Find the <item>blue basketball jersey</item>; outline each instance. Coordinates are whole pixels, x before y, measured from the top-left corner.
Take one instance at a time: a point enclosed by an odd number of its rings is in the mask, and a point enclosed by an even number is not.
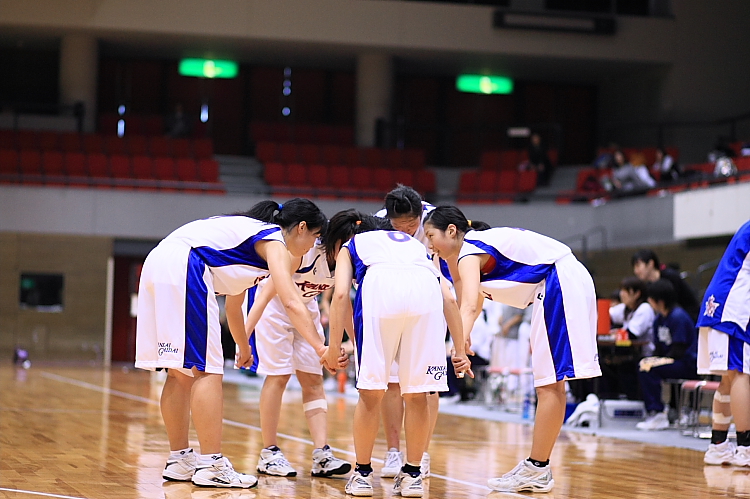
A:
[[[439,276],[422,243],[407,234],[397,231],[380,231],[367,232],[356,235],[342,246],[349,250],[353,265],[355,282],[360,285],[369,267],[377,265],[418,265],[429,269],[437,278]]]
[[[524,229],[502,227],[479,231],[470,231],[465,234],[464,241],[458,259],[471,255],[489,254],[494,260],[494,268],[480,275],[481,290],[486,297],[519,308],[526,308],[533,300],[533,294],[537,285],[550,275],[557,261],[572,254],[570,248],[556,240]]]
[[[188,265],[193,272],[189,272],[188,286],[191,282],[190,275],[199,280],[205,265],[211,269],[215,293],[223,295],[236,295],[254,286],[269,274],[267,263],[255,252],[255,243],[262,240],[275,240],[285,243],[279,226],[243,216],[220,216],[191,222],[177,229],[166,237],[160,244],[170,244],[175,243],[184,244],[192,248]]]
[[[750,332],[748,328],[750,317],[750,221],[742,226],[733,237],[723,255],[712,279],[706,290],[698,319],[698,327],[708,327],[718,330],[750,344]]]

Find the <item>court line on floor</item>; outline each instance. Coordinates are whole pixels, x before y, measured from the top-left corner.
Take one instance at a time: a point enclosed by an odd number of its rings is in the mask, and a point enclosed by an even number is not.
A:
[[[16,493],[34,495],[38,495],[48,497],[58,498],[65,499],[86,499],[81,497],[69,496],[39,492],[15,489],[4,488],[0,487],[0,491],[14,492]]]
[[[106,393],[128,399],[158,406],[159,402],[150,398],[142,397],[113,389],[43,371],[41,375],[49,379],[70,384],[102,393]],[[431,472],[430,476],[442,479],[449,482],[489,490],[486,486],[449,477]],[[261,428],[257,426],[226,419],[223,419],[223,423],[227,425],[245,429],[250,429],[260,432]],[[277,433],[278,437],[312,446],[314,442],[298,437],[281,433]],[[354,456],[354,452],[344,449],[331,447],[331,449],[343,454]],[[383,463],[384,460],[372,457],[372,461]],[[527,497],[519,494],[505,494],[517,497]]]

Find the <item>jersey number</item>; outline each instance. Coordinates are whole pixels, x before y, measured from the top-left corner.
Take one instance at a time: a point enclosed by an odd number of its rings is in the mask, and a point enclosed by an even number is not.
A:
[[[405,242],[412,238],[403,232],[397,231],[389,231],[388,233],[388,237],[394,241],[397,242]]]

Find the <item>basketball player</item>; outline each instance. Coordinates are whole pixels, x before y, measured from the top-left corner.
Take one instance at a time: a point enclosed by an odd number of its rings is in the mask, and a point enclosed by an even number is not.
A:
[[[428,254],[432,254],[428,247],[429,243],[424,233],[422,222],[425,216],[435,207],[422,200],[421,196],[413,188],[399,184],[398,186],[387,194],[384,201],[385,207],[376,213],[375,216],[389,219],[394,228],[411,236],[423,243],[428,249]],[[404,402],[398,387],[398,364],[393,362],[389,387],[384,396],[381,404],[384,431],[388,448],[381,471],[380,477],[397,477],[403,464],[403,455],[400,451],[400,436],[403,423],[404,407]],[[425,451],[419,463],[423,478],[429,477],[430,471],[430,457],[427,451],[437,420],[439,405],[439,397],[436,391],[427,395],[429,414],[429,432]]]
[[[711,442],[703,460],[707,464],[729,464],[746,467],[750,466],[750,370],[750,332],[748,328],[750,317],[750,220],[738,230],[731,240],[705,293],[697,324],[699,328],[698,357],[698,374],[722,375],[720,387],[714,397],[714,410]],[[731,415],[734,416],[737,438],[736,448],[727,439]],[[721,404],[730,406],[730,413],[722,409]]]
[[[269,278],[248,292],[248,301],[251,306],[245,325],[254,354],[254,362],[250,370],[265,375],[260,400],[261,429],[264,447],[261,451],[257,467],[259,473],[277,476],[296,476],[297,472],[285,457],[278,445],[277,434],[283,393],[292,374],[296,375],[302,390],[303,409],[314,445],[312,471],[312,476],[327,477],[349,473],[351,469],[350,463],[335,457],[327,443],[327,403],[323,386],[322,370],[318,356],[309,342],[304,339],[292,324],[276,291],[273,278]],[[302,257],[291,257],[296,271],[292,277],[300,296],[316,326],[318,336],[321,342],[325,341],[317,299],[318,295],[333,287],[335,260],[327,258],[323,245],[319,241]],[[338,368],[345,368],[348,363],[348,355],[343,351],[338,363]]]
[[[549,458],[563,422],[566,407],[565,380],[600,376],[596,340],[597,307],[593,282],[589,274],[567,246],[553,239],[523,229],[505,228],[491,228],[483,222],[470,222],[457,207],[444,206],[434,209],[425,219],[425,230],[436,256],[447,261],[459,299],[464,335],[467,339],[485,297],[519,308],[525,308],[533,303],[531,326],[532,365],[538,401],[531,453],[528,459],[520,462],[513,470],[499,478],[488,480],[492,490],[507,492],[549,492],[554,484],[549,464]]]
[[[326,223],[326,217],[311,201],[294,198],[283,207],[272,201],[259,202],[248,212],[194,221],[179,228],[166,237],[145,259],[139,286],[136,352],[136,367],[150,370],[166,368],[169,372],[161,396],[160,404],[171,450],[163,475],[166,480],[190,481],[201,486],[249,488],[257,484],[255,476],[237,473],[221,452],[223,402],[222,387],[223,363],[217,294],[227,295],[227,316],[234,339],[240,349],[238,359],[239,365],[250,365],[252,355],[242,325],[244,315],[240,306],[232,305],[231,296],[240,296],[270,274],[276,277],[275,285],[295,326],[321,357],[327,349],[319,338],[314,324],[291,279],[290,254],[302,256],[311,248]],[[200,445],[200,456],[189,447],[188,434],[191,415]],[[277,212],[273,217],[275,225],[260,221],[258,216],[270,210]]]
[[[389,384],[391,363],[397,359],[399,363],[399,385],[405,404],[406,461],[395,480],[393,492],[408,497],[422,497],[423,486],[419,463],[425,449],[429,429],[424,423],[428,416],[426,392],[447,390],[444,333],[447,319],[458,351],[453,360],[456,373],[468,371],[470,364],[463,350],[459,312],[454,298],[420,242],[401,232],[390,230],[391,226],[387,220],[362,214],[352,209],[339,213],[331,219],[326,236],[326,252],[337,255],[335,284],[330,316],[329,349],[338,351],[345,327],[353,318],[356,339],[357,385],[360,396],[355,412],[353,427],[356,458],[356,468],[345,488],[346,493],[358,496],[373,496],[371,456],[379,425],[380,403]],[[349,294],[353,277],[359,283],[353,312]],[[328,365],[335,354],[327,357]]]

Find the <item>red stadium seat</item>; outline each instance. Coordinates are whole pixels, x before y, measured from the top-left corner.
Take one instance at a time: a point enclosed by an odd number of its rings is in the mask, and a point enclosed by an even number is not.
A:
[[[350,169],[350,182],[351,186],[358,190],[367,190],[372,188],[371,176],[371,172],[368,168],[361,166],[356,166]]]
[[[64,169],[63,154],[58,151],[44,151],[42,154],[42,165],[44,174],[48,176],[53,176],[62,177],[65,173]]]
[[[60,148],[59,139],[60,141],[59,132],[48,131],[38,131],[37,141],[39,148],[43,151],[56,151]]]
[[[500,169],[506,171],[511,171],[509,170],[517,171],[519,165],[521,161],[520,158],[520,151],[516,150],[505,150],[500,152]]]
[[[332,165],[329,169],[329,177],[331,186],[337,189],[345,189],[350,187],[349,176],[349,167],[345,165]]]
[[[175,158],[188,158],[192,157],[191,144],[188,139],[180,138],[172,139],[172,151]]]
[[[38,150],[37,134],[35,131],[25,130],[18,130],[16,133],[16,145],[17,149],[22,150]]]
[[[19,175],[19,153],[13,149],[0,149],[0,174],[7,175]]]
[[[156,179],[161,180],[178,180],[177,174],[175,166],[176,164],[174,159],[170,157],[158,157],[153,159],[153,172]]]
[[[407,186],[414,187],[416,184],[416,177],[422,173],[422,172],[417,173],[413,170],[403,169],[397,169],[393,170],[394,174],[394,183],[400,183]],[[390,189],[389,190],[395,187],[395,185]]]
[[[143,135],[131,135],[127,138],[128,146],[128,153],[133,156],[142,155],[149,155],[147,137]]]
[[[150,136],[149,139],[149,151],[152,156],[172,156],[171,143],[171,139],[161,136]]]
[[[308,182],[311,187],[318,189],[327,189],[329,186],[329,174],[327,165],[316,164],[308,165]]]
[[[286,169],[284,164],[280,163],[269,162],[265,164],[264,171],[264,179],[267,184],[271,186],[277,186],[286,184]]]
[[[494,170],[480,170],[477,177],[476,188],[476,192],[486,194],[496,193],[498,190],[498,172]]]
[[[481,170],[500,170],[501,159],[502,155],[500,151],[484,151],[480,156],[479,165]]]
[[[133,177],[129,156],[122,155],[113,155],[109,157],[110,169],[112,177],[122,179],[129,179]]]
[[[373,168],[371,171],[374,188],[384,194],[392,190],[395,186],[396,181],[395,179],[394,170],[386,168]],[[370,190],[372,187],[368,187]]]
[[[499,192],[504,193],[515,193],[517,190],[517,185],[518,171],[515,169],[511,170],[502,170],[499,175],[497,187]]]
[[[313,164],[320,163],[321,160],[320,155],[320,150],[319,146],[312,144],[306,144],[299,146],[299,157],[300,161],[306,164]]]
[[[537,178],[537,174],[536,170],[527,170],[519,173],[518,182],[518,191],[522,193],[528,193],[533,192],[536,188]]]
[[[196,161],[190,158],[178,158],[176,161],[176,173],[175,171],[176,178],[182,181],[191,182],[199,181],[199,179]]]
[[[42,162],[40,152],[33,150],[21,150],[20,155],[20,170],[23,175],[41,175],[42,171],[41,166]]]
[[[109,135],[104,138],[105,148],[105,152],[110,155],[123,155],[127,154],[127,145],[126,140],[115,135]]]
[[[100,152],[98,153],[92,153],[87,155],[86,160],[88,173],[91,177],[98,178],[106,178],[110,176],[109,163],[107,156]]]
[[[259,161],[264,164],[279,161],[278,149],[278,145],[274,142],[259,142],[256,146],[256,156]]]
[[[213,148],[213,141],[208,138],[201,138],[193,140],[193,154],[196,159],[212,159],[214,153]]]
[[[308,185],[307,167],[304,165],[296,163],[287,165],[287,184],[291,186],[295,186],[302,187]]]
[[[74,153],[82,151],[82,145],[81,134],[74,132],[64,132],[60,134],[60,149],[64,152]]]
[[[420,193],[425,194],[430,194],[436,192],[436,177],[435,172],[425,169],[416,173],[416,183],[415,187]]]
[[[422,170],[426,165],[425,151],[421,149],[410,148],[404,150],[405,158],[405,164],[406,168],[414,170]]]
[[[342,155],[341,157],[344,164],[354,167],[355,166],[360,166],[364,164],[361,159],[361,150],[356,147],[346,147],[342,149]]]
[[[8,130],[0,129],[0,150],[7,150],[16,149],[16,132],[13,130]]]
[[[366,148],[363,150],[364,156],[364,165],[372,169],[375,168],[385,168],[385,162],[382,149],[376,148]]]
[[[63,156],[64,167],[67,175],[71,177],[83,177],[87,176],[86,161],[86,156],[80,152],[66,152]]]
[[[321,160],[326,164],[330,166],[337,165],[341,164],[342,158],[342,148],[337,145],[324,145],[321,149]]]
[[[279,157],[280,161],[287,164],[296,163],[298,160],[298,146],[293,143],[280,143],[279,146]]]
[[[219,183],[219,166],[217,161],[210,159],[202,159],[198,161],[198,171],[199,179],[204,182],[215,183]]]
[[[104,152],[104,140],[102,135],[94,133],[95,134],[87,134],[83,135],[83,152],[88,154],[95,153],[100,153]]]

